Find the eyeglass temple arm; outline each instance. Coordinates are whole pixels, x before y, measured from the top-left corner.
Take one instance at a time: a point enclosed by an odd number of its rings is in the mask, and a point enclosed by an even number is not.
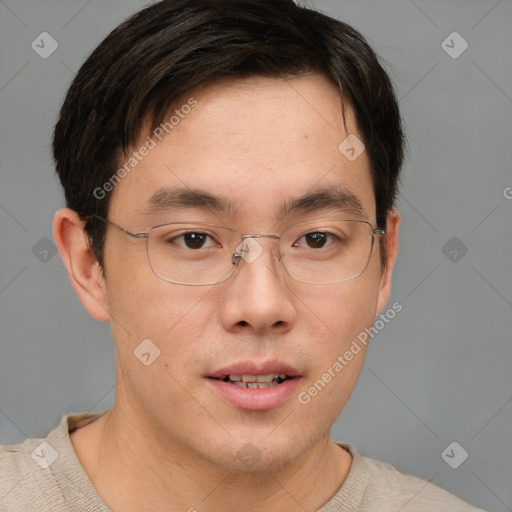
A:
[[[127,230],[115,223],[96,214],[94,214],[90,215],[112,225],[118,229],[125,234],[133,238],[140,239],[146,239],[149,237],[149,233],[133,233]]]

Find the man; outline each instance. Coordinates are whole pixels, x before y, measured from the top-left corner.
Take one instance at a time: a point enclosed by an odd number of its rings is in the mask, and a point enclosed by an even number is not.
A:
[[[330,441],[330,429],[346,403],[360,373],[367,345],[361,336],[387,304],[398,246],[399,214],[393,207],[403,155],[404,138],[397,103],[388,77],[362,36],[345,24],[285,0],[167,0],[145,8],[112,32],[82,66],[69,90],[55,129],[53,147],[57,171],[65,191],[67,207],[56,212],[53,233],[75,290],[90,315],[111,325],[117,356],[117,385],[114,409],[102,413],[70,415],[44,441],[33,439],[0,450],[2,508],[7,510],[166,511],[399,511],[477,511],[437,486],[360,455],[354,446]]]

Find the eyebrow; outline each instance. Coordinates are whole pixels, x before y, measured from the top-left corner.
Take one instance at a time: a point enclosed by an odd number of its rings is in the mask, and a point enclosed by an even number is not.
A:
[[[234,214],[235,210],[234,204],[227,199],[212,194],[204,190],[186,187],[180,187],[176,188],[162,188],[158,190],[149,198],[143,211],[144,214],[154,214],[166,209],[191,208],[207,209],[230,214]]]
[[[143,213],[149,215],[165,210],[182,208],[212,210],[217,213],[222,213],[232,215],[236,214],[236,205],[228,199],[200,189],[184,187],[176,188],[161,188],[152,195],[146,203]],[[344,213],[349,213],[360,216],[365,216],[365,210],[361,201],[355,194],[346,188],[338,187],[327,187],[313,190],[302,195],[288,199],[280,208],[278,212],[279,221],[292,214],[309,213],[326,209],[337,210]]]
[[[330,187],[315,190],[298,197],[290,199],[284,203],[279,212],[279,218],[281,219],[293,213],[311,213],[319,210],[328,209],[338,210],[344,213],[349,213],[360,216],[365,216],[365,210],[361,201],[354,193],[347,189],[339,187],[335,188]]]

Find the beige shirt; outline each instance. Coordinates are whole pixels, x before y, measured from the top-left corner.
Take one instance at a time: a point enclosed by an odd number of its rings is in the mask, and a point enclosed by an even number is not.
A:
[[[69,433],[96,420],[102,413],[86,413],[64,416],[59,426],[44,439],[28,439],[18,444],[0,446],[0,512],[76,512],[112,512],[100,498],[79,462],[70,440]],[[483,511],[463,502],[446,491],[422,479],[402,473],[389,464],[361,456],[352,444],[336,443],[351,453],[353,460],[348,476],[338,491],[318,512],[473,512]]]

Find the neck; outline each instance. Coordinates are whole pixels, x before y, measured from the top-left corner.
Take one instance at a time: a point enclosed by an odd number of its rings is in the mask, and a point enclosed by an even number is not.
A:
[[[340,488],[350,469],[351,457],[347,451],[329,441],[328,434],[322,438],[311,448],[285,467],[272,471],[259,472],[253,471],[235,473],[227,471],[220,466],[213,466],[187,448],[165,440],[129,409],[116,405],[113,410],[89,425],[71,433],[71,440],[81,464],[99,495],[112,510],[135,511],[200,512],[204,510],[218,512],[234,509],[245,512],[316,510],[328,501]]]

